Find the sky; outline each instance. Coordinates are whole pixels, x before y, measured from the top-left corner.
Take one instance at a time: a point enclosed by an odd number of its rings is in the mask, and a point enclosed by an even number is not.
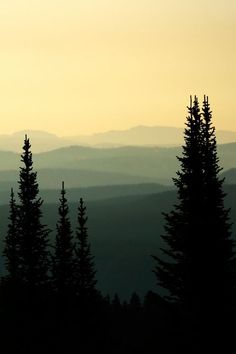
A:
[[[37,0],[9,0],[0,2],[0,134],[27,129],[45,130],[60,135],[71,135],[90,134],[108,130],[125,129],[138,125],[183,126],[190,94],[197,94],[201,102],[204,94],[208,94],[214,115],[214,123],[217,129],[236,130],[236,107],[235,103],[236,83],[236,0]]]

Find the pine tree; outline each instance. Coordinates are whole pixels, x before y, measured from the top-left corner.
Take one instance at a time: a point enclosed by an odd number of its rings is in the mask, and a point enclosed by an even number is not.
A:
[[[86,225],[88,218],[86,215],[86,208],[83,200],[81,197],[78,209],[78,226],[76,232],[77,242],[75,252],[76,250],[76,266],[75,275],[76,289],[76,293],[82,303],[86,303],[90,299],[94,298],[97,292],[96,287],[97,282],[95,277],[96,273],[94,265],[94,258],[91,253],[91,247],[88,241],[88,230]]]
[[[53,259],[52,277],[53,277],[54,288],[59,295],[59,296],[64,297],[70,294],[72,290],[73,286],[74,260],[74,248],[73,237],[69,215],[69,209],[66,197],[65,198],[66,192],[64,186],[64,182],[62,182],[62,186],[60,202],[59,209],[58,207],[59,219],[57,225],[56,243],[55,248],[55,253]]]
[[[183,149],[183,157],[179,158],[181,165],[181,169],[174,181],[177,188],[178,198],[178,203],[170,213],[165,215],[165,233],[162,237],[166,246],[163,250],[165,258],[154,257],[158,262],[155,271],[160,285],[168,290],[170,299],[178,302],[191,312],[208,313],[223,311],[225,306],[234,295],[235,279],[235,262],[233,244],[231,237],[229,218],[229,211],[224,208],[224,199],[225,195],[222,188],[223,181],[219,177],[220,168],[216,145],[215,130],[212,126],[211,119],[212,117],[207,97],[204,98],[202,113],[200,110],[196,96],[194,102],[190,105],[185,134],[185,145]]]
[[[19,273],[21,280],[28,288],[32,290],[38,287],[46,285],[48,278],[49,261],[48,256],[49,230],[41,223],[42,213],[41,207],[43,203],[42,199],[38,197],[39,191],[37,180],[37,173],[33,171],[33,165],[30,141],[26,135],[24,140],[23,153],[21,156],[21,160],[24,166],[20,168],[19,193],[19,220],[18,224],[19,242],[19,246],[20,266]]]
[[[11,189],[11,193],[9,207],[9,221],[7,234],[5,238],[5,244],[3,253],[5,260],[5,265],[7,272],[7,276],[6,278],[9,283],[9,280],[14,287],[19,280],[19,257],[18,222],[18,210],[14,194],[13,189]]]
[[[172,211],[168,214],[164,214],[166,222],[165,227],[165,233],[162,238],[167,248],[162,249],[164,256],[163,258],[154,257],[158,262],[154,272],[157,276],[159,284],[164,288],[168,290],[168,296],[170,300],[175,301],[187,307],[191,307],[196,301],[200,278],[199,271],[199,247],[203,246],[199,239],[202,231],[201,227],[203,200],[203,181],[202,142],[202,120],[198,101],[196,96],[192,105],[192,100],[188,110],[189,114],[187,118],[185,133],[185,144],[183,147],[183,156],[178,158],[181,165],[181,171],[177,171],[177,178],[174,179],[174,183],[177,188],[178,198],[178,203]]]

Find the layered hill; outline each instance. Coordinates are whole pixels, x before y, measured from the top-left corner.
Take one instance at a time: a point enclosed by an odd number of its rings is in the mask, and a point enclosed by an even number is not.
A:
[[[38,154],[33,154],[34,167],[38,171],[40,186],[45,189],[51,188],[58,189],[63,179],[68,188],[79,187],[85,187],[102,185],[149,183],[172,184],[172,179],[179,168],[179,163],[176,156],[181,156],[182,151],[181,147],[170,148],[150,147],[125,147],[101,149],[81,146],[72,146]],[[18,171],[20,164],[20,155],[12,152],[0,151],[0,190],[8,188],[18,177]],[[236,167],[236,143],[220,145],[218,147],[220,162],[225,171]]]
[[[107,199],[116,198],[127,196],[134,196],[149,195],[173,189],[173,187],[154,183],[138,184],[109,185],[83,188],[66,188],[67,193],[67,197],[70,202],[77,202],[82,197],[87,201],[94,201]],[[40,189],[40,196],[44,201],[46,203],[58,203],[59,198],[60,194],[60,189]],[[0,184],[0,201],[0,205],[4,205],[9,203],[10,188],[13,184],[16,193],[18,189],[16,182],[8,182],[5,184]],[[17,198],[17,193],[16,194],[16,200]]]
[[[111,131],[89,135],[82,135],[78,132],[76,136],[62,137],[43,131],[36,131],[28,130],[22,131],[9,135],[0,135],[0,150],[19,151],[21,150],[22,145],[25,134],[28,134],[34,147],[34,152],[41,152],[66,147],[73,145],[81,145],[105,147],[124,146],[175,146],[182,145],[183,141],[183,128],[163,126],[138,126],[123,130]],[[223,144],[232,142],[236,142],[236,132],[219,130],[217,133],[218,143]]]

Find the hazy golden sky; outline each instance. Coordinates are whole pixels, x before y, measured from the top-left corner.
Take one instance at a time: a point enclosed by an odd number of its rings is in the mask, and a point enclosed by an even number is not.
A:
[[[204,93],[209,95],[214,113],[214,122],[218,129],[227,129],[236,130],[236,0],[27,0],[1,0],[0,5],[0,110],[1,121],[0,133],[9,133],[24,129],[37,129],[50,131],[62,135],[74,135],[114,129],[123,129],[136,125],[162,125],[183,126],[189,95],[197,93],[202,99]]]

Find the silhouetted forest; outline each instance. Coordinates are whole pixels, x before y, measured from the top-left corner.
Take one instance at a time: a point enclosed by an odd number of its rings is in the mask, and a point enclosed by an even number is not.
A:
[[[177,200],[170,212],[164,215],[164,226],[162,256],[156,256],[160,250],[153,249],[153,269],[149,270],[155,274],[157,283],[156,292],[150,291],[142,298],[134,291],[129,300],[122,301],[118,294],[111,296],[100,291],[97,282],[96,261],[89,235],[87,207],[85,200],[80,196],[77,205],[77,222],[74,230],[72,226],[65,184],[62,180],[61,192],[58,196],[58,216],[55,228],[55,239],[50,237],[52,231],[43,222],[43,201],[40,196],[37,174],[34,170],[30,141],[25,135],[19,175],[17,196],[12,188],[10,193],[8,227],[4,240],[3,254],[6,273],[1,279],[0,298],[0,313],[1,335],[0,346],[5,354],[70,353],[190,353],[213,352],[217,349],[225,353],[233,343],[235,311],[236,261],[229,211],[224,204],[226,194],[223,189],[224,179],[219,177],[220,169],[216,139],[208,97],[205,97],[201,108],[196,95],[190,102],[184,135],[184,145],[182,149],[182,155],[178,157],[180,168],[173,180],[177,190]]]

